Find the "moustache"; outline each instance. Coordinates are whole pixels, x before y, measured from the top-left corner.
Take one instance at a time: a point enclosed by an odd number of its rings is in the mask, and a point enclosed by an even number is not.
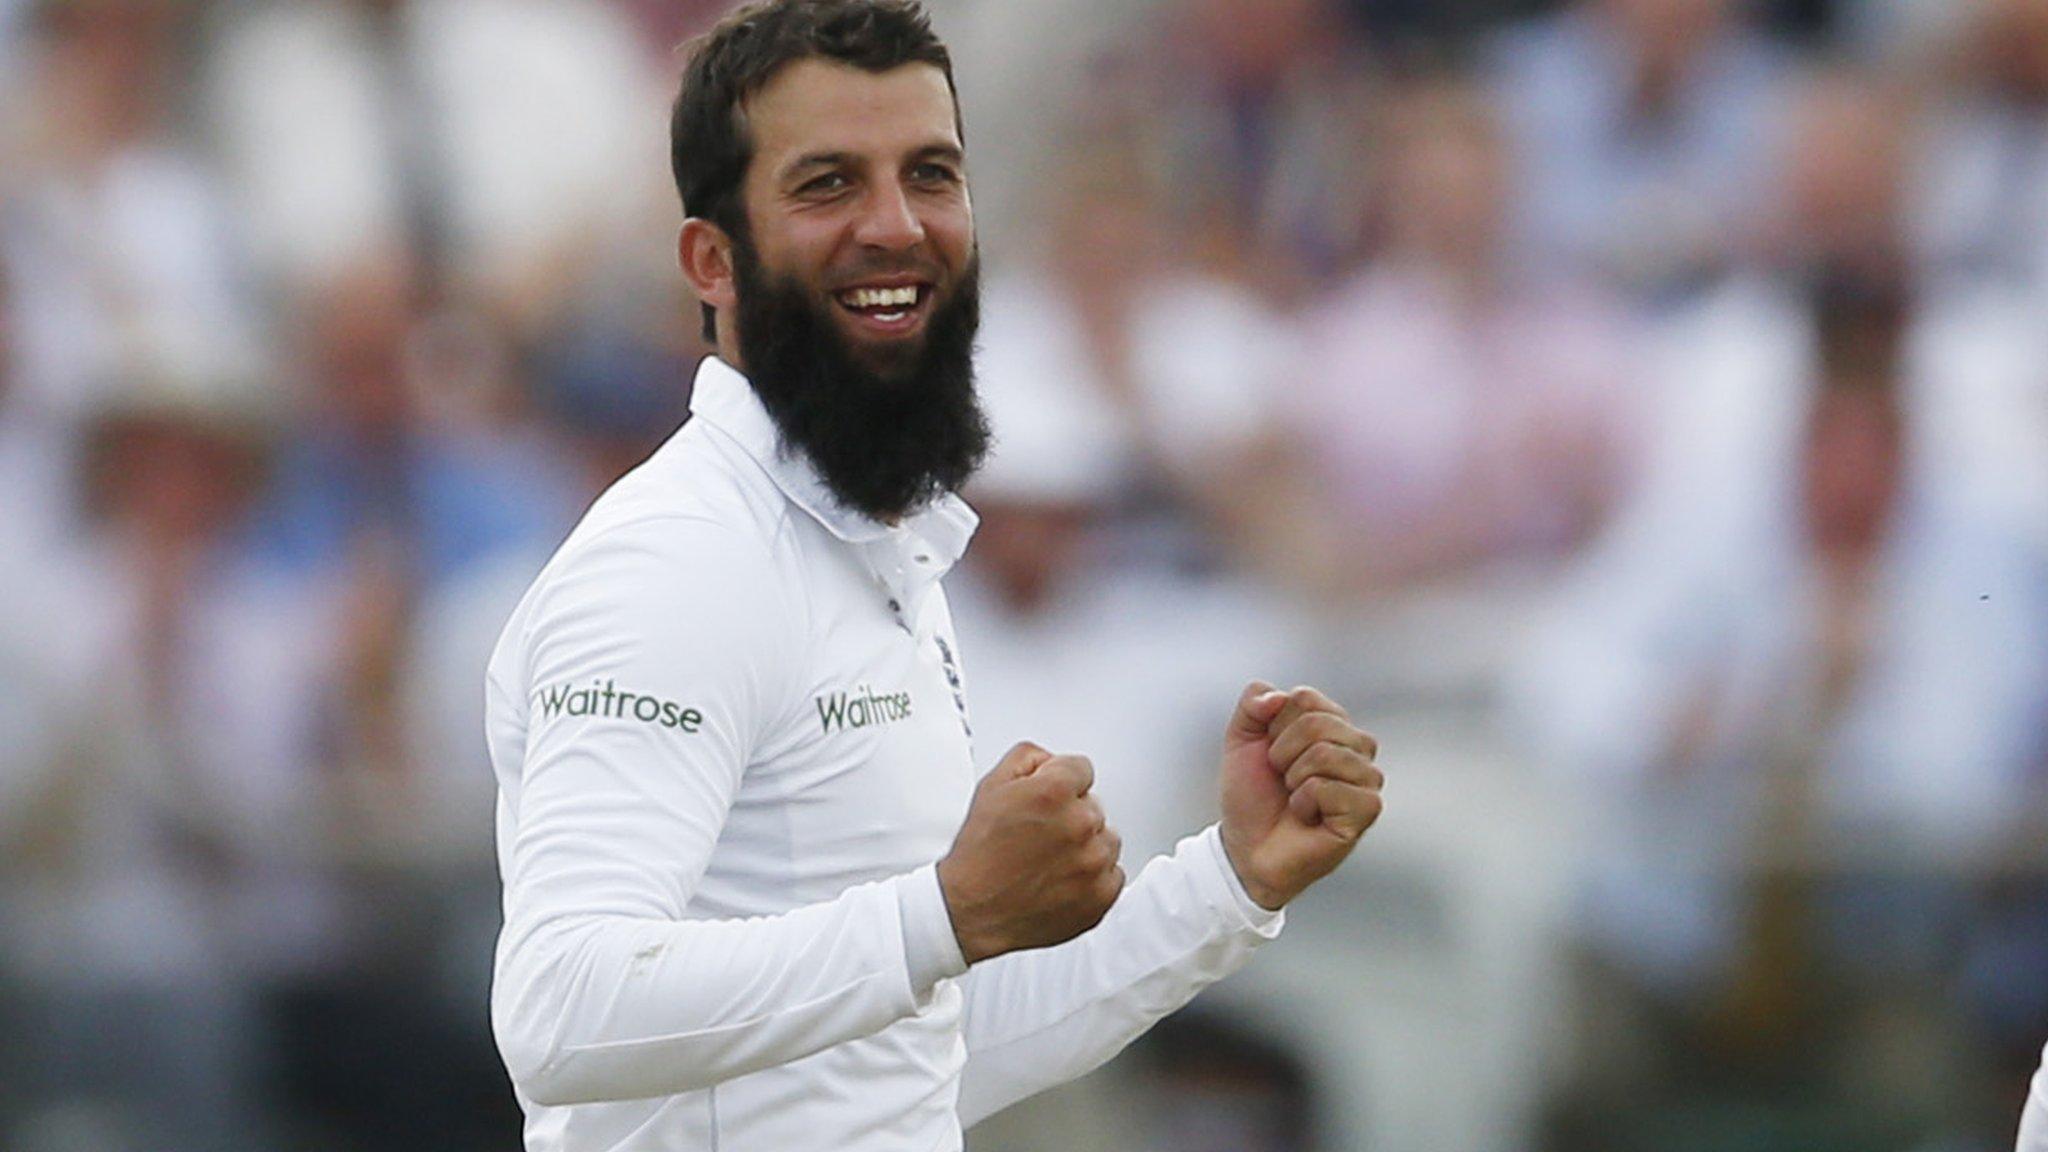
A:
[[[907,258],[885,254],[876,254],[859,258],[840,269],[833,270],[826,279],[836,286],[830,291],[839,291],[881,278],[909,276],[936,285],[945,285],[954,280],[939,263],[928,258]]]

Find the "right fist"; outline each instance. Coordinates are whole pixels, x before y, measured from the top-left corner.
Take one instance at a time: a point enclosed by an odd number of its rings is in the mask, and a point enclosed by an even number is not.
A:
[[[977,787],[967,817],[949,853],[937,866],[938,881],[964,958],[970,963],[1011,951],[1047,946],[1066,941],[1097,925],[1121,893],[1125,877],[1118,863],[1121,845],[1099,802],[1088,794],[1093,782],[1093,767],[1084,756],[1055,756],[1034,744],[1022,743],[1011,749]]]

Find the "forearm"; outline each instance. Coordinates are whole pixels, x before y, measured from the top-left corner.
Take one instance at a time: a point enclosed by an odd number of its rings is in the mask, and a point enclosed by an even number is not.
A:
[[[493,991],[493,1024],[514,1083],[536,1103],[559,1105],[639,1098],[697,1090],[867,1035],[916,1012],[940,979],[962,970],[932,870],[850,889],[836,899],[776,916],[741,920],[679,921],[610,912],[567,913],[508,923]]]
[[[1244,966],[1257,946],[1279,934],[1283,918],[1253,906],[1238,885],[1213,828],[1181,842],[1173,855],[1151,861],[1096,928],[1058,947],[1013,953],[976,965],[961,982],[965,994],[964,1027],[968,1057],[960,1099],[961,1121],[966,1126],[1033,1094],[1083,1074],[1104,1063],[1160,1019],[1181,1007],[1202,989]]]

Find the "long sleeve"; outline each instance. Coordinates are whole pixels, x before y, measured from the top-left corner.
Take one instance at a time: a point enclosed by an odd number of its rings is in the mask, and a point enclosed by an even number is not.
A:
[[[1285,914],[1262,909],[1245,894],[1225,856],[1216,827],[1182,840],[1173,854],[1152,860],[1094,930],[1054,948],[1013,953],[974,966],[960,982],[965,995],[963,1026],[968,1055],[958,1108],[963,1126],[969,1126],[1011,1104],[1094,1069],[1206,987],[1243,967],[1259,945],[1279,935]]]
[[[2048,1047],[2044,1047],[2042,1066],[2033,1079],[2031,1090],[2021,1120],[2015,1152],[2048,1152]]]
[[[698,1090],[868,1035],[917,1011],[939,981],[961,968],[932,866],[851,888],[833,899],[772,916],[730,920],[689,919],[687,909],[717,846],[746,768],[765,732],[790,710],[803,596],[787,585],[763,542],[706,520],[669,517],[572,542],[515,615],[492,666],[491,748],[500,774],[499,838],[506,907],[493,991],[493,1025],[519,1091],[542,1106],[623,1100]]]

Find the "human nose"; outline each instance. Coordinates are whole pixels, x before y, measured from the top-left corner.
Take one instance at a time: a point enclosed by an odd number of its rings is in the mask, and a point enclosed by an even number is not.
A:
[[[905,250],[921,244],[925,237],[925,228],[906,190],[898,184],[892,183],[878,188],[868,199],[858,223],[856,238],[864,246],[888,250]]]

